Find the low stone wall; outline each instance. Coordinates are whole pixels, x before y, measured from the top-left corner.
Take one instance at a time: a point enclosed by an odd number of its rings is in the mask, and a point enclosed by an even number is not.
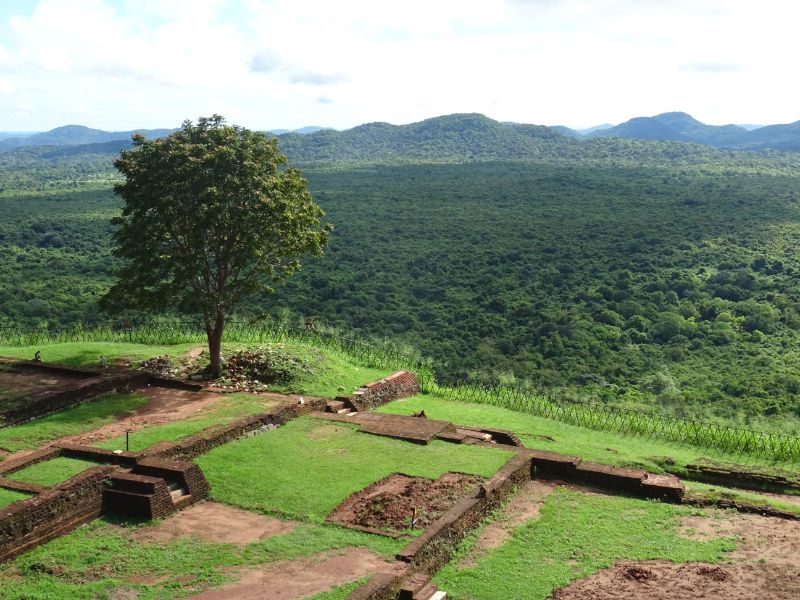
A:
[[[312,412],[325,410],[325,399],[310,398],[301,404],[282,405],[266,413],[259,414],[244,418],[224,426],[213,426],[187,437],[176,443],[171,444],[163,443],[157,445],[143,453],[147,457],[169,458],[184,460],[190,460],[211,450],[216,447],[223,445],[253,431],[272,426],[280,426],[301,415]]]
[[[420,386],[415,375],[407,371],[399,371],[381,380],[369,383],[354,392],[349,400],[358,411],[366,411],[398,399],[416,395],[420,393]]]
[[[530,479],[531,467],[531,457],[521,453],[512,457],[492,478],[482,485],[476,495],[464,498],[427,528],[423,534],[411,542],[395,556],[399,560],[408,563],[413,571],[431,574],[448,562],[459,542],[508,496],[512,493],[515,487]]]
[[[690,464],[685,467],[686,471],[686,478],[697,481],[744,489],[773,491],[780,493],[797,493],[800,489],[800,483],[788,477],[755,472],[733,466],[710,464]]]
[[[65,482],[44,491],[32,498],[17,502],[0,510],[0,562],[7,560],[43,543],[70,532],[82,524],[89,522],[100,516],[102,509],[102,495],[106,480],[117,467],[113,466],[98,466],[89,469]]]
[[[60,455],[61,451],[58,447],[46,447],[32,452],[22,457],[15,459],[7,460],[0,462],[0,474],[6,474],[18,471],[29,466],[52,459]]]
[[[121,451],[114,451],[85,445],[73,444],[64,444],[59,446],[61,455],[67,457],[102,463],[107,463],[124,466],[132,466],[141,455],[140,453]]]
[[[78,380],[74,386],[70,387],[39,391],[29,395],[25,404],[0,415],[4,426],[12,426],[36,418],[59,412],[92,399],[98,396],[114,391],[131,390],[147,384],[150,376],[145,373],[128,372],[124,373],[113,373],[91,376]],[[58,367],[59,371],[66,367]],[[50,364],[49,368],[55,367]]]

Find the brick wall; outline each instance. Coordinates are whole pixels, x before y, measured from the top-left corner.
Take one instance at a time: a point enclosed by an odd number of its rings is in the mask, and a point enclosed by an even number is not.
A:
[[[480,487],[479,492],[473,496],[464,498],[427,528],[423,534],[411,542],[397,554],[396,559],[409,563],[412,570],[433,573],[449,561],[458,543],[509,495],[519,485],[530,479],[531,469],[531,456],[521,453],[513,456],[496,474]]]
[[[31,419],[62,411],[66,409],[101,395],[117,390],[131,390],[145,385],[150,377],[144,373],[129,372],[125,373],[117,373],[86,377],[77,381],[73,387],[57,389],[44,390],[30,394],[24,404],[0,415],[4,427],[21,423]]]
[[[147,450],[143,453],[148,457],[169,458],[184,460],[190,460],[209,451],[214,448],[234,440],[246,434],[271,425],[280,426],[301,415],[311,412],[324,410],[325,399],[306,399],[305,404],[293,404],[280,406],[266,413],[255,415],[238,420],[225,426],[213,426],[185,438],[174,444],[159,444]]]
[[[350,397],[350,401],[358,411],[365,411],[398,399],[416,395],[420,393],[420,387],[416,377],[413,373],[406,371],[399,371],[381,380],[369,383],[359,389]]]
[[[102,493],[107,479],[111,472],[115,470],[116,466],[98,466],[89,469],[67,481],[45,491],[32,498],[15,503],[0,510],[0,562],[18,555],[35,546],[70,532],[80,525],[93,520],[101,514],[102,506]]]

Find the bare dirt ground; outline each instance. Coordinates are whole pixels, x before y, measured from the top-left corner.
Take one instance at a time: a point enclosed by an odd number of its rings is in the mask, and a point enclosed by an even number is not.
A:
[[[474,566],[480,558],[502,545],[510,538],[512,530],[530,520],[538,517],[540,508],[547,497],[554,489],[553,485],[537,480],[530,480],[524,485],[501,510],[497,518],[485,527],[480,533],[471,551],[458,563],[458,568],[464,568]]]
[[[738,546],[725,563],[714,565],[703,563],[676,564],[664,561],[621,561],[612,567],[561,589],[552,596],[553,600],[610,600],[620,598],[636,600],[683,600],[689,598],[703,600],[719,599],[732,600],[795,600],[800,597],[800,522],[720,511],[712,511],[709,516],[695,516],[684,519],[683,534],[699,540],[729,535],[738,539]]]
[[[327,521],[346,526],[355,525],[389,533],[396,533],[410,528],[412,517],[416,508],[417,528],[425,528],[467,494],[470,488],[475,488],[482,478],[458,473],[445,473],[434,481],[395,473],[350,496],[331,513]]]
[[[87,377],[79,375],[69,375],[57,373],[30,371],[8,371],[0,370],[0,400],[6,397],[14,398],[49,389],[73,386]]]
[[[138,542],[166,542],[189,535],[196,535],[208,541],[216,543],[229,543],[245,545],[270,537],[290,533],[298,524],[292,521],[285,521],[230,507],[226,505],[210,501],[205,501],[193,505],[154,525],[138,529],[132,536]]]
[[[51,441],[48,445],[56,445],[64,443],[91,445],[104,440],[121,436],[127,431],[136,431],[152,426],[186,419],[195,416],[200,412],[210,408],[223,399],[225,395],[208,392],[200,392],[154,387],[137,389],[135,393],[150,397],[151,401],[111,423],[106,424],[88,432]],[[275,394],[264,397],[264,410],[276,404],[279,399],[286,400],[286,397]],[[4,456],[6,460],[22,457],[34,451],[32,450],[21,450]]]
[[[362,548],[347,548],[345,549],[321,553],[311,557],[290,561],[282,561],[258,570],[244,570],[238,582],[191,596],[196,600],[228,600],[234,598],[238,600],[285,600],[309,596],[378,572],[390,572],[397,566]]]

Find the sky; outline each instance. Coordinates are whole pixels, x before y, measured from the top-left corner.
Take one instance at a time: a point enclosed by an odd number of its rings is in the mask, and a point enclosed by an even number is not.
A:
[[[800,83],[796,63],[800,48],[800,3],[786,0],[413,0],[391,2],[376,0],[0,0],[0,131],[42,131],[70,123],[116,131],[138,128],[177,127],[185,120],[218,113],[232,123],[255,129],[297,128],[314,124],[342,129],[377,120],[400,124],[451,113],[478,112],[497,120],[581,128],[680,109],[709,124],[767,124],[800,120]]]

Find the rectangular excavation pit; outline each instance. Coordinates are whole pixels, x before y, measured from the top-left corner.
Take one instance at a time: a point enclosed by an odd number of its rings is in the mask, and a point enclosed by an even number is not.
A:
[[[411,519],[416,518],[414,529],[423,530],[466,496],[477,491],[484,478],[460,473],[444,473],[435,480],[394,473],[347,497],[327,518],[327,522],[376,534],[398,537],[411,530]]]

